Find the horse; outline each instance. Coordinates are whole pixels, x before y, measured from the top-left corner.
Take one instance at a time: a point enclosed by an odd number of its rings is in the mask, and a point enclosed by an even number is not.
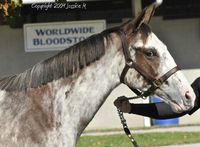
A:
[[[135,19],[129,21],[114,29],[109,29],[98,34],[92,36],[83,41],[60,52],[54,56],[42,61],[31,68],[19,74],[5,77],[0,80],[0,146],[5,147],[74,147],[79,137],[113,89],[121,83],[120,78],[121,73],[123,72],[123,83],[142,92],[146,91],[152,87],[153,82],[156,86],[150,92],[160,97],[173,108],[174,111],[178,113],[189,110],[194,106],[195,94],[181,71],[175,68],[177,65],[167,49],[166,45],[160,41],[150,28],[148,24],[156,7],[148,7]],[[159,81],[150,81],[145,77],[143,72],[151,79],[158,79],[167,73],[167,76],[160,86]],[[132,68],[133,62],[142,70],[142,72]],[[129,68],[125,70],[124,66]],[[130,59],[132,64],[130,67]]]

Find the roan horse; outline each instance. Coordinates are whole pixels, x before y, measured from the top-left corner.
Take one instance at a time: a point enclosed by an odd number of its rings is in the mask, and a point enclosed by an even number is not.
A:
[[[121,39],[117,31],[104,31],[104,32],[93,36],[63,51],[52,57],[37,64],[31,68],[20,74],[0,79],[0,147],[74,147],[78,139],[85,128],[94,116],[112,90],[120,84],[120,75],[125,65],[125,61]],[[133,61],[138,65],[152,77],[156,78],[161,76],[176,66],[175,62],[169,53],[166,46],[161,42],[151,30],[148,25],[153,9],[145,9],[136,19],[128,22],[119,27],[121,31],[125,32],[125,38],[128,43],[128,50]],[[181,72],[182,71],[178,71],[172,75],[158,88],[153,93],[163,98],[164,101],[170,104],[175,112],[181,112],[192,108],[194,104],[195,96],[192,89]],[[129,69],[124,78],[124,82],[129,86],[144,91],[151,86],[148,81],[134,69]]]

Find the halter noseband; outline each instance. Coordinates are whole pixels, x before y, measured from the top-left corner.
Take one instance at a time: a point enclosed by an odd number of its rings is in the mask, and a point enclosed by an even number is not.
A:
[[[132,68],[134,69],[144,77],[151,85],[151,87],[146,91],[142,92],[137,89],[133,88],[129,86],[128,87],[138,96],[142,98],[144,98],[151,95],[156,89],[161,87],[161,86],[168,78],[179,70],[179,68],[177,66],[173,68],[166,73],[164,75],[157,79],[158,78],[154,78],[151,76],[132,60],[131,57],[130,53],[128,49],[128,43],[126,38],[126,34],[123,30],[119,29],[118,28],[117,32],[119,35],[121,39],[123,51],[125,58],[126,63],[124,68],[122,72],[120,77],[120,81],[121,83],[125,83],[124,80],[127,73],[130,68]]]

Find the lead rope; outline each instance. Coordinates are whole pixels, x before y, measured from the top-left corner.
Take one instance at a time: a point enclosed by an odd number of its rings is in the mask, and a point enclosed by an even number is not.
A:
[[[131,133],[127,125],[126,121],[124,117],[123,112],[118,109],[117,109],[119,117],[120,117],[121,123],[123,126],[124,131],[128,137],[131,141],[134,147],[139,147],[139,146],[134,138]]]
[[[118,114],[121,121],[121,123],[123,127],[125,133],[128,137],[132,143],[134,147],[139,147],[139,146],[131,133],[126,122],[126,119],[125,119],[122,111],[118,109],[117,110]],[[140,98],[140,96],[136,96],[134,97],[126,98],[130,100],[131,99],[135,99]]]

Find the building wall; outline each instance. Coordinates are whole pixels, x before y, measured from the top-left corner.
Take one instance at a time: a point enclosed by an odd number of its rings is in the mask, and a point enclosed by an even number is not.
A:
[[[170,20],[163,20],[159,17],[154,17],[151,23],[152,29],[155,33],[168,47],[171,53],[176,61],[182,68],[187,69],[197,69],[185,72],[191,83],[196,77],[200,76],[200,65],[198,64],[200,55],[200,48],[199,50],[200,42],[200,35],[199,31],[200,23],[199,19]],[[0,44],[0,77],[7,75],[14,74],[22,72],[37,63],[57,53],[58,52],[44,52],[24,53],[23,29],[12,29],[7,26],[0,26],[0,37],[1,35]],[[113,102],[117,97],[121,95],[132,96],[132,92],[124,85],[120,85],[118,88],[113,91],[92,121],[87,128],[88,129],[118,128],[122,128],[115,108]],[[142,116],[130,115],[125,115],[125,116],[130,127],[139,127],[144,126],[144,120]],[[192,116],[185,116],[180,119],[180,123],[183,124],[200,123],[199,116],[199,111]],[[134,101],[132,102],[138,103],[142,102],[141,98],[140,100]]]
[[[24,44],[23,29],[12,29],[8,26],[0,26],[0,37],[1,35],[0,44],[0,77],[12,74],[20,73],[29,68],[35,64],[55,54],[57,52],[40,52],[28,53],[24,51]]]
[[[164,20],[163,21],[161,17],[154,17],[151,22],[152,29],[159,38],[167,45],[168,49],[174,58],[178,65],[182,68],[187,69],[200,68],[200,64],[197,64],[200,58],[200,19],[186,19],[168,20]]]
[[[169,20],[164,20],[160,17],[154,17],[151,22],[152,29],[159,38],[167,45],[169,50],[179,66],[185,69],[200,68],[200,65],[196,63],[199,59],[200,51],[199,47],[200,45],[200,32],[199,34],[200,26],[200,19],[191,19]],[[57,52],[46,52],[24,53],[23,29],[12,29],[8,26],[0,26],[0,33],[1,37],[0,42],[0,65],[1,69],[0,72],[0,76],[3,76],[9,74],[19,73],[40,61],[45,59],[55,54]],[[109,27],[113,25],[108,25]]]

